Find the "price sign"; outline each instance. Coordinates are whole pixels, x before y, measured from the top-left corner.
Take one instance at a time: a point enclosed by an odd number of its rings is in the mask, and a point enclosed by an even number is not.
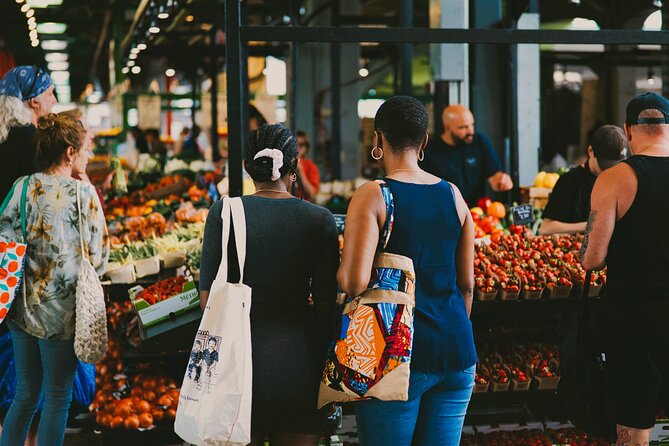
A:
[[[344,232],[345,227],[346,215],[344,214],[333,214],[336,223],[337,229],[338,234],[343,234]]]
[[[158,95],[140,95],[137,99],[137,107],[139,120],[138,124],[141,129],[153,128],[161,129],[161,97]]]
[[[527,204],[515,207],[511,209],[512,215],[513,224],[518,225],[526,225],[531,223],[535,221],[532,205]]]

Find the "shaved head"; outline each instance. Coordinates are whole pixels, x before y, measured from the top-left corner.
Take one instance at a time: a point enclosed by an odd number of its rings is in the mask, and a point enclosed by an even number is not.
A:
[[[474,131],[474,117],[471,111],[467,108],[458,104],[448,106],[444,110],[442,116],[444,131],[442,138],[445,142],[451,145],[460,146],[469,144],[473,141]]]

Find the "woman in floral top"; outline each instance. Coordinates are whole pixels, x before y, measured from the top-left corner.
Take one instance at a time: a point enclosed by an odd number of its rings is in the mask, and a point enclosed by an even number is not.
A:
[[[82,254],[88,256],[100,275],[105,271],[109,252],[109,245],[104,217],[96,192],[92,185],[72,179],[73,175],[85,172],[91,153],[86,141],[86,133],[81,123],[68,117],[49,114],[39,120],[37,136],[37,162],[41,172],[19,180],[9,204],[0,219],[0,235],[9,239],[19,239],[21,234],[20,202],[23,182],[28,181],[26,202],[27,242],[28,246],[25,271],[25,295],[18,293],[8,318],[16,359],[17,389],[16,396],[7,415],[0,440],[0,446],[18,445],[23,443],[37,406],[44,393],[45,402],[38,430],[38,444],[60,445],[63,441],[77,360],[73,346],[75,315],[75,295]],[[77,201],[77,184],[80,188],[83,236],[85,253],[81,253]]]

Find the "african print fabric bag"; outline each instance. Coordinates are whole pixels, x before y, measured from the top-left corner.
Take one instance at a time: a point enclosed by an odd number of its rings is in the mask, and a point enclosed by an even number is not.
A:
[[[26,176],[16,181],[4,201],[0,207],[0,215],[4,212],[14,194],[15,188],[18,183],[23,180],[20,204],[20,209],[22,236],[21,241],[9,240],[0,237],[0,323],[2,323],[7,316],[13,302],[21,287],[25,264],[25,258],[27,246],[26,241],[26,195],[30,176]]]
[[[397,400],[406,401],[408,396],[415,299],[415,273],[412,259],[402,256],[384,252],[391,236],[394,218],[394,206],[392,193],[385,182],[379,181],[386,206],[386,222],[374,261],[369,286],[361,296],[346,299],[341,321],[336,340],[331,344],[320,384],[318,403],[319,408],[331,402],[348,402],[371,398],[387,401]]]
[[[251,440],[252,368],[250,314],[252,289],[243,283],[243,276],[246,253],[246,225],[243,204],[240,198],[224,198],[222,214],[223,226],[222,257],[216,278],[212,284],[204,313],[192,349],[181,389],[175,422],[175,432],[188,443],[210,446],[246,446]],[[239,283],[228,283],[228,246],[231,225],[234,229],[240,275]]]

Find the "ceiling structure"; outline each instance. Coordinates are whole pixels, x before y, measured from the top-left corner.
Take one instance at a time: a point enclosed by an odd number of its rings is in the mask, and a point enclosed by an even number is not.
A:
[[[211,29],[222,28],[224,21],[223,10],[224,0],[1,0],[0,5],[0,46],[11,50],[18,64],[35,64],[46,65],[43,42],[47,40],[61,40],[67,43],[69,82],[72,98],[76,100],[89,83],[96,82],[96,88],[109,91],[109,40],[115,40],[122,48],[119,64],[126,64],[133,46],[146,41],[147,49],[138,54],[138,64],[143,58],[147,64],[152,58],[167,58],[167,64],[182,72],[192,72],[210,67],[213,54],[210,39],[215,38],[219,45],[216,54],[218,62],[222,63],[224,32],[212,33]],[[634,18],[641,22],[662,3],[657,0],[539,0],[541,22],[566,20],[578,17],[596,20],[601,29],[635,27]],[[327,13],[330,5],[339,0],[323,0],[320,7],[309,10],[303,0],[243,0],[243,24],[287,26],[293,24],[309,25],[318,15]],[[360,0],[360,15],[344,14],[342,25],[375,25],[398,26],[401,0]],[[56,35],[39,34],[40,46],[32,47],[26,13],[20,10],[26,4],[30,5],[37,25],[48,22],[63,23],[67,28],[64,34]],[[507,20],[498,25],[504,28],[528,8],[529,0],[506,0]],[[421,27],[427,26],[429,0],[413,0],[414,26]],[[249,47],[249,55],[287,55],[287,45],[267,44]],[[363,57],[386,57],[395,50],[392,45],[379,48],[363,48]],[[162,3],[174,6],[176,12],[164,20],[156,20],[155,13]],[[152,24],[161,28],[159,33],[147,33]],[[52,2],[55,6],[41,7]]]

